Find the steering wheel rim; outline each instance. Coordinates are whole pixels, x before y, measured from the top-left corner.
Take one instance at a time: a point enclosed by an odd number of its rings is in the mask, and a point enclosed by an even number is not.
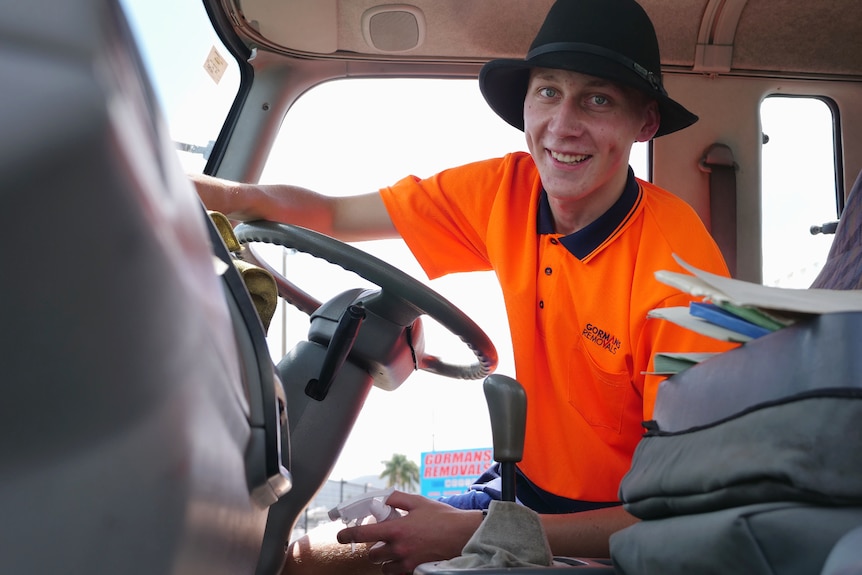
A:
[[[462,341],[471,350],[477,361],[471,364],[453,364],[428,354],[419,359],[419,368],[432,373],[459,379],[481,379],[493,372],[497,365],[498,359],[496,348],[482,329],[457,307],[429,287],[404,272],[366,252],[324,234],[299,226],[260,220],[238,224],[234,231],[239,243],[261,242],[273,244],[303,252],[353,272],[378,286],[386,297],[394,297],[413,308],[417,317],[424,314],[434,319]],[[299,288],[270,266],[263,265],[275,277],[279,288],[279,295],[308,315],[321,304],[317,300]],[[283,289],[287,291],[287,297],[281,293]]]

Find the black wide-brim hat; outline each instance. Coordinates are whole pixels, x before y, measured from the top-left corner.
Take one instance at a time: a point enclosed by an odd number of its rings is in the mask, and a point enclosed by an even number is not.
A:
[[[660,114],[660,125],[655,137],[669,134],[689,126],[697,121],[698,117],[670,98],[662,85],[659,48],[653,25],[643,8],[633,0],[557,0],[550,10],[525,59],[498,59],[487,62],[480,71],[479,82],[482,94],[492,109],[509,124],[524,131],[524,104],[531,68],[549,68],[573,71],[609,80],[638,89],[657,101]]]

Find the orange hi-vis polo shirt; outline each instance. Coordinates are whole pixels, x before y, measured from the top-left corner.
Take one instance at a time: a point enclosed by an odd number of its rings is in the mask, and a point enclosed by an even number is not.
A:
[[[530,155],[521,152],[452,169],[423,180],[411,176],[380,192],[391,219],[430,278],[456,272],[494,269],[501,285],[511,331],[517,378],[527,391],[527,426],[521,471],[542,490],[571,499],[602,502],[618,501],[618,484],[629,467],[633,451],[643,433],[642,422],[650,418],[660,377],[642,375],[650,369],[653,352],[725,350],[728,346],[661,320],[647,319],[648,310],[658,307],[688,305],[690,297],[654,279],[655,270],[683,271],[671,255],[675,253],[694,266],[718,274],[729,274],[719,250],[694,210],[680,198],[630,174],[624,194],[610,210],[586,228],[568,236],[553,233],[553,222],[537,169]]]

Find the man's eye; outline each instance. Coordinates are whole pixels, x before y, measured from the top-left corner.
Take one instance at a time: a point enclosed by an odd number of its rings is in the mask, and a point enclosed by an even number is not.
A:
[[[607,97],[600,95],[594,95],[593,97],[592,95],[592,100],[595,105],[602,106],[606,105],[609,101]]]
[[[547,98],[552,98],[557,97],[558,93],[556,89],[546,87],[539,90],[540,95]]]

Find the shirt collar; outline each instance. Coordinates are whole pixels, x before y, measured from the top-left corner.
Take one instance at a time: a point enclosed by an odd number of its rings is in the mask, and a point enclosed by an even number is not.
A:
[[[616,202],[601,216],[584,228],[573,233],[559,238],[564,247],[579,259],[585,258],[614,233],[614,232],[627,217],[636,203],[639,193],[639,188],[632,169],[629,167],[627,179],[623,192]],[[540,196],[537,220],[537,233],[542,235],[555,234],[553,217],[545,190],[543,189]]]

